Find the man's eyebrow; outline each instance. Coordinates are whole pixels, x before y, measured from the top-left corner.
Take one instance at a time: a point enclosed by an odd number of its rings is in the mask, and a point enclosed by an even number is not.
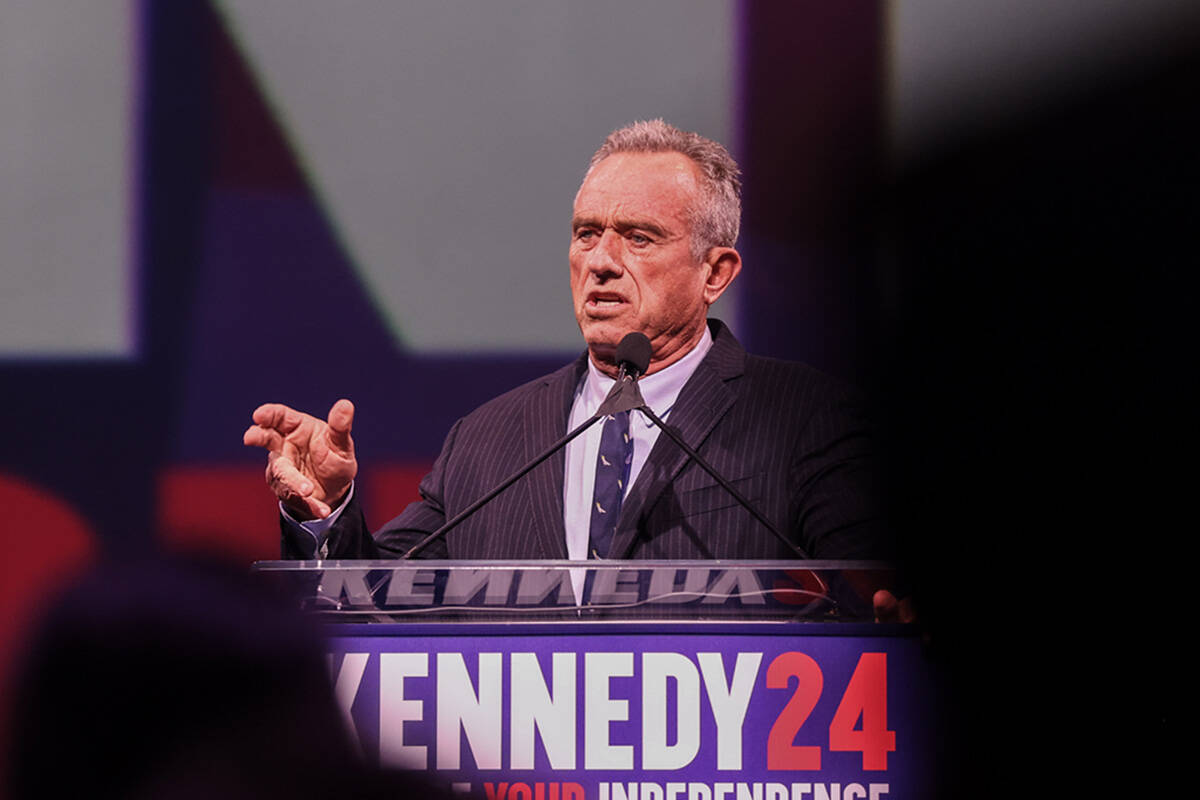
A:
[[[660,225],[647,219],[627,218],[619,217],[613,220],[613,228],[621,234],[633,230],[642,230],[659,237],[667,238],[670,233]],[[597,216],[583,214],[572,217],[572,230],[588,227],[604,228],[604,224]]]
[[[656,236],[666,238],[669,233],[659,225],[647,219],[623,218],[618,218],[614,220],[614,228],[619,232],[625,232],[631,230],[641,230],[646,231]]]

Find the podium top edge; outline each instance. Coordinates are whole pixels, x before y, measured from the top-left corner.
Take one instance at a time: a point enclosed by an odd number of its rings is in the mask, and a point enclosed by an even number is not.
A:
[[[870,560],[740,560],[730,559],[708,560],[483,560],[403,560],[397,559],[365,560],[332,559],[328,560],[265,560],[252,562],[251,568],[258,571],[271,571],[305,569],[401,569],[405,568],[436,569],[470,568],[475,569],[661,569],[665,568],[692,569],[703,568],[785,570],[893,570],[897,566],[890,562]]]

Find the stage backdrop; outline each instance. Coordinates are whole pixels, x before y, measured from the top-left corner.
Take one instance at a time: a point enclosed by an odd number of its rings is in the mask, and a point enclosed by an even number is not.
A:
[[[783,10],[725,0],[595,4],[554,2],[354,4],[333,9],[321,2],[113,2],[83,12],[22,0],[0,11],[2,129],[0,336],[0,403],[11,426],[0,452],[0,481],[12,499],[4,526],[11,551],[65,557],[76,538],[115,552],[158,544],[202,546],[244,561],[276,554],[274,506],[262,483],[263,456],[239,443],[255,405],[278,400],[320,414],[342,395],[356,401],[361,493],[372,520],[383,521],[409,501],[453,421],[485,399],[565,363],[583,349],[570,307],[566,259],[571,203],[589,157],[608,131],[633,120],[658,117],[726,142],[745,166],[744,277],[716,311],[753,350],[805,360],[854,379],[865,316],[856,311],[871,248],[849,244],[852,186],[873,176],[881,156],[883,20],[877,3],[805,4]]]

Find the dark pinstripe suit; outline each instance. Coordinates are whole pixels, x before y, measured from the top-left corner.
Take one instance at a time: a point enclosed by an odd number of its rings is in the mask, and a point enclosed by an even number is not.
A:
[[[710,321],[715,344],[684,387],[667,422],[812,558],[886,558],[872,500],[869,441],[858,407],[835,381],[804,365],[748,355],[722,323]],[[491,400],[453,425],[431,473],[420,484],[423,501],[411,505],[372,537],[355,499],[330,531],[329,558],[368,558],[396,556],[495,486],[565,433],[574,391],[586,367],[585,355],[570,365]],[[623,506],[612,550],[632,558],[706,559],[795,557],[666,436],[660,436]],[[560,451],[420,555],[432,558],[477,559],[566,559],[563,507],[564,454]],[[299,539],[284,525],[283,557],[304,557]]]

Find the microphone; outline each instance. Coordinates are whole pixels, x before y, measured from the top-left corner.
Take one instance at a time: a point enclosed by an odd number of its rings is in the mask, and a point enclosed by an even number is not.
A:
[[[652,346],[650,340],[645,334],[638,332],[632,332],[623,337],[616,350],[615,358],[622,372],[630,372],[634,381],[643,374],[648,368],[652,355]]]
[[[551,456],[598,421],[612,414],[645,406],[636,382],[637,377],[645,372],[651,359],[652,349],[649,339],[643,334],[635,332],[626,335],[617,346],[616,355],[620,371],[617,381],[600,407],[593,416],[561,438],[503,482],[424,538],[402,555],[399,560],[410,559],[434,541],[442,537],[475,513],[500,493]]]
[[[597,411],[597,416],[602,418],[610,415],[642,408],[645,404],[636,381],[647,369],[651,360],[652,348],[649,338],[639,332],[632,332],[624,336],[616,349],[615,358],[619,366],[619,371],[617,381]]]

